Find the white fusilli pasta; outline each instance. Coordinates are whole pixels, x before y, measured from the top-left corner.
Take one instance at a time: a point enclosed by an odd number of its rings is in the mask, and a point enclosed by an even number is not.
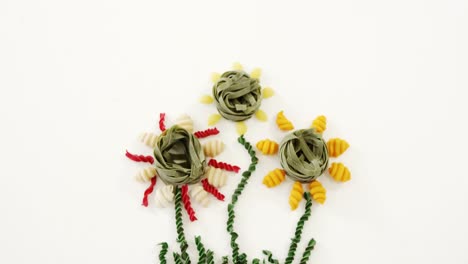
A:
[[[135,177],[137,181],[142,182],[149,182],[152,178],[156,176],[157,174],[155,167],[151,166],[149,166],[144,169],[141,170],[137,173]]]
[[[183,114],[176,119],[175,123],[179,126],[185,129],[191,133],[193,132],[193,121],[191,117],[186,114]]]
[[[221,153],[224,149],[224,143],[220,140],[213,140],[208,142],[203,145],[204,153],[207,156],[212,157],[216,156]]]
[[[226,184],[227,180],[227,176],[225,172],[221,169],[208,166],[206,170],[205,176],[210,184],[217,188],[222,187]]]
[[[139,138],[141,142],[152,148],[155,148],[158,137],[158,135],[153,133],[152,133],[145,132],[141,134]]]
[[[174,190],[172,185],[167,185],[156,190],[154,198],[155,204],[158,207],[162,208],[166,207],[172,203],[174,199]]]
[[[197,185],[190,186],[190,194],[191,198],[198,202],[200,204],[204,207],[207,207],[210,202],[210,198],[208,192],[205,191],[201,185],[197,184]]]

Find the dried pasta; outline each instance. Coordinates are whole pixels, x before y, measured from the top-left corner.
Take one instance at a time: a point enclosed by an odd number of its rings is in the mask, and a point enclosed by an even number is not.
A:
[[[220,140],[213,140],[208,142],[203,145],[204,154],[207,156],[212,157],[219,155],[224,149],[224,143]]]
[[[282,183],[285,179],[285,171],[277,168],[277,169],[274,170],[269,172],[264,178],[262,183],[268,187],[269,188],[274,187]]]
[[[137,173],[135,177],[137,181],[142,182],[149,182],[151,179],[152,178],[156,176],[157,174],[156,168],[152,166],[149,166],[141,170]]]
[[[299,182],[295,182],[292,189],[290,193],[289,199],[289,203],[291,210],[296,210],[303,196],[304,191],[303,190],[302,184]]]
[[[165,186],[160,188],[156,190],[154,200],[156,206],[162,208],[169,206],[174,200],[174,189],[173,185],[167,185]]]
[[[272,97],[274,95],[274,91],[273,89],[269,87],[266,87],[262,89],[262,92],[263,98],[267,99],[268,98]]]
[[[213,114],[208,117],[208,125],[211,126],[212,126],[216,124],[220,121],[221,117],[221,115],[219,114]]]
[[[218,73],[212,73],[211,76],[211,80],[214,84],[215,83],[220,79],[221,75]]]
[[[206,207],[209,205],[210,201],[209,195],[200,184],[196,184],[196,185],[190,187],[190,195],[196,202],[200,204],[204,207]]]
[[[212,96],[208,95],[202,95],[204,96],[200,97],[200,100],[199,98],[200,103],[205,104],[210,104],[214,102],[214,100]]]
[[[261,72],[261,68],[256,68],[252,70],[250,74],[250,77],[254,79],[259,79],[261,75],[262,71]]]
[[[277,153],[279,145],[276,142],[269,139],[263,139],[265,140],[260,140],[256,145],[257,149],[263,153],[265,155],[272,155]]]
[[[294,129],[294,127],[291,121],[288,120],[285,116],[283,111],[281,111],[277,114],[276,123],[279,129],[286,131],[288,131]]]
[[[234,64],[233,62],[232,69],[237,71],[241,71],[243,70],[243,66],[238,62],[235,62]]]
[[[156,145],[157,140],[159,136],[159,135],[152,133],[144,132],[146,133],[142,133],[139,138],[141,142],[152,148],[154,148]]]
[[[325,202],[326,198],[326,190],[319,181],[315,180],[309,184],[310,193],[313,199],[317,202],[321,204],[322,204]]]
[[[346,151],[349,147],[349,145],[347,141],[339,138],[331,138],[327,143],[327,145],[329,156],[333,157],[337,157],[339,156]]]
[[[255,114],[255,117],[260,121],[265,122],[269,119],[268,118],[267,114],[263,111],[259,109]]]
[[[245,134],[247,130],[247,126],[246,126],[245,122],[241,121],[236,123],[236,130],[239,135],[243,135]]]
[[[193,121],[191,117],[185,114],[184,114],[177,118],[177,119],[175,123],[180,127],[184,128],[185,129],[191,133],[193,132]]]
[[[222,187],[226,184],[227,180],[227,176],[225,172],[221,169],[208,166],[206,170],[205,176],[210,184],[217,188]]]
[[[344,182],[349,181],[351,178],[351,174],[348,168],[341,163],[332,163],[329,169],[329,173],[332,178],[337,181]]]
[[[321,133],[326,130],[326,121],[327,121],[325,116],[321,115],[322,116],[318,116],[312,123],[311,128],[315,128],[315,130],[319,133]]]

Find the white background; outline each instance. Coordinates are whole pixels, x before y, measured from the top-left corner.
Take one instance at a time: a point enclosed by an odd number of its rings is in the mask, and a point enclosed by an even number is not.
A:
[[[307,127],[316,115],[325,114],[330,122],[324,137],[344,137],[352,146],[339,160],[350,168],[354,178],[347,184],[336,184],[324,175],[323,182],[329,193],[325,206],[315,206],[298,251],[300,255],[307,239],[313,236],[318,242],[310,263],[468,263],[468,210],[466,155],[467,145],[468,2],[464,0],[326,1],[107,1],[103,0],[65,1],[37,1],[1,0],[0,5],[0,115],[1,119],[0,156],[0,263],[156,263],[157,243],[167,241],[176,249],[173,209],[143,208],[140,203],[145,186],[134,182],[133,175],[144,165],[131,162],[124,157],[125,149],[146,154],[151,152],[135,139],[140,132],[155,130],[159,112],[166,112],[170,121],[183,111],[192,113],[198,129],[206,128],[207,114],[215,113],[214,106],[203,106],[196,103],[199,96],[210,91],[209,73],[226,71],[234,61],[240,61],[248,68],[263,67],[262,83],[276,89],[278,96],[264,102],[262,107],[271,117],[282,108],[298,128]],[[274,190],[265,189],[260,178],[279,163],[276,157],[261,157],[261,161],[238,205],[236,223],[241,247],[250,257],[261,256],[261,249],[271,249],[280,260],[284,259],[296,222],[303,210],[303,205],[291,214],[287,202],[291,180]],[[193,235],[202,234],[206,246],[215,250],[218,257],[229,254],[228,236],[225,230],[226,204],[214,201],[208,209],[195,206],[200,220],[195,223],[186,222],[187,235],[193,251]],[[232,161],[246,168],[249,159],[236,140],[233,123],[222,121],[219,126],[227,146],[221,160]],[[253,142],[266,137],[279,140],[281,135],[270,120],[266,125],[250,120],[247,138]],[[233,174],[223,192],[230,195],[240,176]]]

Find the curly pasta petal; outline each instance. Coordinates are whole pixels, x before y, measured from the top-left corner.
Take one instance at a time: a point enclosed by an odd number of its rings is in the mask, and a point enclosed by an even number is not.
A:
[[[260,151],[265,155],[272,155],[277,153],[278,151],[279,146],[276,142],[269,139],[263,139],[265,140],[260,140],[256,145],[257,149]]]
[[[329,156],[333,157],[337,157],[344,153],[349,147],[349,143],[345,140],[338,138],[331,138],[327,143],[327,145]]]
[[[351,174],[348,168],[341,163],[332,163],[330,168],[329,169],[329,173],[332,178],[337,181],[344,182],[349,181],[351,178]]]
[[[274,170],[269,172],[264,178],[262,183],[268,187],[269,188],[277,186],[282,183],[285,179],[285,171],[277,168],[277,169]]]
[[[154,197],[154,201],[156,206],[160,208],[164,208],[170,205],[174,200],[174,187],[171,185],[167,185],[165,186],[160,188],[156,190]]]
[[[259,109],[255,114],[255,117],[260,121],[265,122],[269,119],[268,118],[267,114],[263,111]]]
[[[141,170],[136,174],[135,179],[140,182],[149,182],[152,178],[156,176],[157,174],[156,168],[152,166],[150,166]]]
[[[284,113],[285,112],[281,111],[277,114],[276,123],[277,125],[280,130],[287,131],[294,129],[294,127],[291,121],[288,120],[284,114]]]
[[[140,141],[146,145],[152,148],[155,148],[157,140],[159,136],[159,135],[153,133],[143,132],[145,133],[141,133],[139,137]]]
[[[226,185],[227,180],[227,176],[225,172],[222,170],[218,168],[213,168],[215,167],[208,166],[206,170],[205,176],[208,180],[209,183],[215,187],[220,188],[218,187],[222,187],[225,185]]]
[[[224,143],[220,140],[213,140],[208,142],[203,145],[204,154],[207,156],[212,157],[219,155],[224,149]]]
[[[216,124],[220,121],[221,117],[221,115],[219,114],[213,114],[208,117],[208,125],[211,126],[212,126]]]
[[[270,97],[274,96],[274,91],[273,89],[269,87],[266,87],[262,89],[262,94],[264,99],[270,98]]]
[[[295,182],[289,196],[289,202],[291,210],[296,210],[303,196],[304,191],[303,190],[302,184],[299,182]]]
[[[321,133],[326,130],[326,126],[327,122],[325,121],[327,121],[325,116],[321,115],[322,116],[318,116],[312,123],[311,128],[313,128],[319,133]]]
[[[209,195],[200,184],[197,184],[190,187],[190,195],[192,199],[193,199],[204,207],[206,207],[209,205],[210,201]]]
[[[322,204],[325,202],[326,198],[326,190],[323,186],[319,181],[315,180],[309,184],[310,194],[311,194],[313,199],[319,203]]]
[[[193,122],[192,118],[188,115],[187,114],[183,114],[177,118],[175,122],[178,126],[183,128],[187,130],[188,132],[192,133],[193,131]]]

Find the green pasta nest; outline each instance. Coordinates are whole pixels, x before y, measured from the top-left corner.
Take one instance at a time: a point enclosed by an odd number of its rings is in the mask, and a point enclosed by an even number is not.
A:
[[[226,119],[234,121],[242,121],[248,119],[259,109],[262,98],[261,89],[258,79],[251,78],[248,74],[242,71],[227,71],[221,75],[220,79],[213,85],[213,96],[215,99],[218,112]]]
[[[202,146],[198,139],[193,134],[182,128],[176,125],[175,125],[164,131],[158,138],[155,149],[154,148],[155,166],[160,178],[167,184],[176,185],[193,184],[199,182],[204,174],[204,169],[206,165],[206,161]]]
[[[289,177],[296,181],[303,183],[308,183],[314,180],[321,175],[327,169],[329,160],[327,146],[320,133],[318,133],[313,129],[301,129],[287,135],[282,141],[279,148],[281,164],[287,175]]]

